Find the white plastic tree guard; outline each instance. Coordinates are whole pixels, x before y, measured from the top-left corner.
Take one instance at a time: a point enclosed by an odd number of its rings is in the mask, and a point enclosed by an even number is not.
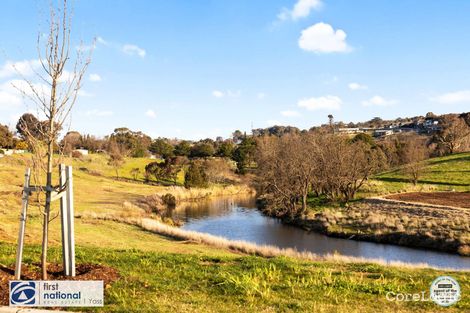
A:
[[[67,276],[75,276],[75,252],[74,229],[74,213],[73,184],[72,167],[60,163],[59,168],[60,179],[58,191],[52,191],[50,202],[60,199],[60,212],[61,228],[62,250],[62,254],[64,273]],[[22,207],[20,217],[20,222],[15,271],[15,280],[21,280],[21,271],[24,242],[24,238],[29,198],[32,192],[44,190],[47,187],[30,186],[31,170],[28,168],[25,173],[25,179],[22,197]]]

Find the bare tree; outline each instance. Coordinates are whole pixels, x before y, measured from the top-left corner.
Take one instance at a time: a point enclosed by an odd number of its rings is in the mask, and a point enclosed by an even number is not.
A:
[[[301,135],[287,135],[282,137],[266,136],[259,139],[257,147],[258,179],[258,187],[260,192],[268,196],[270,203],[274,208],[279,216],[287,216],[294,217],[301,214],[307,210],[307,198],[313,183],[314,173],[317,169],[316,163],[312,159],[317,148],[316,144],[311,134],[303,134]]]
[[[349,201],[354,198],[357,192],[370,176],[382,168],[385,161],[385,157],[381,150],[373,147],[363,142],[351,142],[340,136],[320,132],[295,135],[287,135],[280,138],[272,136],[265,136],[258,139],[257,150],[257,180],[258,191],[265,197],[271,209],[279,216],[286,216],[295,217],[304,213],[307,208],[307,201],[309,194],[324,195],[331,200]]]
[[[116,178],[119,178],[119,169],[121,168],[125,161],[126,151],[122,147],[117,144],[116,140],[112,139],[109,142],[108,146],[108,150],[109,158],[108,165],[112,166],[115,170],[116,176]]]
[[[441,129],[438,133],[434,138],[435,141],[449,153],[451,154],[458,151],[461,147],[465,145],[466,141],[468,142],[470,138],[470,127],[463,118],[457,116],[451,115],[445,115],[441,120]]]
[[[23,95],[34,103],[38,112],[46,118],[43,126],[33,130],[40,132],[40,136],[35,135],[26,125],[24,131],[26,139],[33,151],[33,179],[36,185],[44,186],[42,178],[46,177],[45,188],[41,187],[38,196],[45,195],[45,204],[39,206],[43,215],[43,229],[41,262],[42,272],[42,279],[47,279],[47,260],[49,224],[58,214],[51,218],[51,196],[53,191],[57,191],[53,184],[54,153],[57,146],[57,139],[60,131],[69,117],[78,95],[85,72],[91,60],[91,48],[85,56],[86,49],[77,49],[75,57],[71,60],[71,20],[67,0],[63,0],[62,5],[56,7],[51,4],[49,26],[47,34],[38,33],[37,50],[41,66],[41,72],[36,72],[36,77],[39,82],[22,77],[28,88],[21,88],[21,86],[15,86]]]
[[[429,157],[429,152],[426,143],[426,139],[418,135],[412,134],[414,135],[408,136],[407,140],[403,144],[403,160],[405,164],[403,169],[406,174],[410,177],[410,181],[415,185],[417,184],[420,177],[425,169],[425,164],[422,162]]]

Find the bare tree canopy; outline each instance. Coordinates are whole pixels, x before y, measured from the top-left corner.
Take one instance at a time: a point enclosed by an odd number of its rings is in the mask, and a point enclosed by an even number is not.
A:
[[[21,88],[16,86],[21,93],[34,104],[39,114],[45,117],[45,121],[37,123],[30,115],[19,121],[18,129],[33,151],[33,180],[36,185],[45,187],[38,194],[38,200],[41,195],[45,195],[44,205],[39,205],[43,216],[43,233],[41,262],[42,266],[42,278],[47,280],[47,270],[48,227],[50,222],[55,216],[51,218],[51,195],[54,188],[52,173],[54,165],[53,155],[59,133],[68,119],[72,109],[77,99],[85,72],[91,60],[91,50],[84,55],[84,49],[71,49],[72,44],[71,35],[71,15],[67,0],[63,0],[58,7],[51,4],[49,26],[46,33],[39,33],[37,41],[37,50],[41,67],[41,72],[35,72],[37,80],[23,79],[28,88]],[[47,178],[44,186],[43,177]],[[71,52],[75,52],[72,58]]]
[[[323,195],[332,200],[348,201],[354,198],[357,191],[371,175],[378,171],[384,165],[385,157],[380,149],[376,149],[361,141],[352,142],[343,137],[332,134],[318,133],[306,133],[301,135],[284,136],[280,138],[272,136],[266,136],[259,139],[257,147],[258,179],[258,190],[275,210],[278,215],[294,217],[303,214],[307,208],[307,199],[309,194]]]

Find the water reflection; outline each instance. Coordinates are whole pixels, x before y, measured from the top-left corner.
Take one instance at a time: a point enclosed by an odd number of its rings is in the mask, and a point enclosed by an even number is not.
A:
[[[276,219],[264,216],[256,209],[254,197],[224,197],[185,204],[171,211],[172,216],[186,222],[182,228],[195,231],[208,233],[236,240],[243,240],[260,244],[265,244],[295,248],[301,251],[305,250],[320,254],[324,254],[338,252],[343,255],[370,258],[380,258],[389,261],[399,261],[413,263],[427,263],[433,266],[440,267],[462,268],[470,269],[470,258],[440,252],[421,250],[398,246],[365,242],[328,237],[317,233],[310,233],[298,228],[283,224]]]

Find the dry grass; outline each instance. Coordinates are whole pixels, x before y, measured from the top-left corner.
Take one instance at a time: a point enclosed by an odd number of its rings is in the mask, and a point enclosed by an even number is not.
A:
[[[255,192],[253,188],[243,184],[241,185],[229,185],[225,186],[219,185],[214,185],[207,188],[194,188],[188,189],[183,187],[175,186],[167,187],[163,190],[156,193],[157,195],[162,196],[168,193],[172,194],[176,198],[177,202],[188,201],[195,201],[210,197],[225,196],[231,195],[246,194],[251,194]]]
[[[327,208],[320,212],[310,211],[301,222],[306,227],[316,229],[334,236],[354,236],[366,240],[395,243],[408,246],[434,249],[464,255],[469,255],[470,247],[470,210],[463,208],[426,204],[421,204],[378,198],[373,198],[354,203],[345,208]]]

